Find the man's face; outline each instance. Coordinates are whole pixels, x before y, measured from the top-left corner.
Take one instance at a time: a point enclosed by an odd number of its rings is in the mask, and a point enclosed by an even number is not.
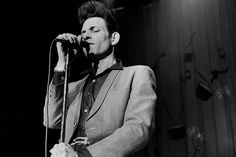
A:
[[[96,55],[94,56],[99,56],[103,58],[107,56],[110,52],[109,49],[111,46],[111,38],[108,31],[106,24],[104,19],[99,17],[94,17],[87,19],[84,23],[81,32],[82,37],[88,44],[89,42],[89,48],[86,50],[84,48],[84,51],[89,51],[85,53],[89,53],[89,54],[93,53]]]

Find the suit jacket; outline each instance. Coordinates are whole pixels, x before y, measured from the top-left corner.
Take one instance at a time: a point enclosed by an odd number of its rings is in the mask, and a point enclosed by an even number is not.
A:
[[[134,154],[136,152],[141,150],[149,141],[154,129],[155,125],[156,90],[156,82],[154,72],[147,66],[138,65],[136,66],[124,67],[123,70],[112,70],[108,76],[100,90],[87,119],[85,125],[90,144],[87,148],[93,157],[123,157]],[[77,124],[79,115],[83,88],[85,81],[87,77],[82,79],[68,84],[68,97],[67,101],[68,107],[66,119],[65,134],[65,142],[68,143]],[[49,104],[45,103],[44,112],[44,125],[48,124],[49,128],[60,128],[63,90],[63,84],[55,84],[51,83],[49,90]]]

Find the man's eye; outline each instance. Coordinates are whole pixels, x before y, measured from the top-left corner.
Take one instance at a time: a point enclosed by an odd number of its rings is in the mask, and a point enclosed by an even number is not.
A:
[[[93,29],[93,32],[99,32],[101,30],[97,29]]]

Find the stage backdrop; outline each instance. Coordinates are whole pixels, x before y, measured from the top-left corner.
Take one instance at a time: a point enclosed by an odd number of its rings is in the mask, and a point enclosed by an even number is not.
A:
[[[125,48],[126,51],[122,51],[126,64],[134,64],[139,63],[151,65],[157,74],[158,88],[157,93],[159,97],[158,101],[156,139],[158,143],[154,143],[149,147],[155,147],[153,157],[158,154],[161,157],[189,157],[193,156],[206,157],[236,157],[236,3],[232,0],[159,0],[139,8],[127,9],[119,14],[124,17],[121,23],[123,27],[121,39],[121,48]]]

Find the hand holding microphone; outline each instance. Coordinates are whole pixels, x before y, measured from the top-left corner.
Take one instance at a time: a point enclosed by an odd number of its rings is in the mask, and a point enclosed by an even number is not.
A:
[[[75,56],[80,50],[83,51],[80,48],[86,45],[86,42],[82,40],[82,36],[81,35],[77,36],[73,34],[69,33],[65,33],[58,35],[55,40],[57,42],[56,44],[58,56],[58,61],[56,66],[54,70],[60,71],[64,71],[65,59],[66,59],[65,57],[67,53],[71,53]]]
[[[73,34],[69,33],[65,33],[58,35],[55,40],[57,43],[57,47],[60,51],[60,48],[71,48],[75,49],[80,47],[82,42],[82,37],[81,35],[77,36]]]

